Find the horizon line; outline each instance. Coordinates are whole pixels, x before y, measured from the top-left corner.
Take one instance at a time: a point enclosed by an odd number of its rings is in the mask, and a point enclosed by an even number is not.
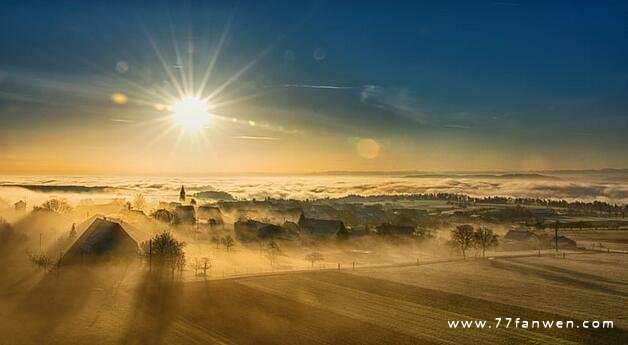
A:
[[[618,168],[607,167],[603,168],[579,169],[550,169],[528,170],[421,170],[332,170],[301,172],[214,172],[192,173],[126,173],[114,174],[70,173],[2,173],[0,176],[53,176],[68,177],[75,176],[80,177],[84,176],[97,177],[112,177],[116,176],[121,177],[143,176],[150,177],[173,177],[192,176],[196,177],[207,176],[306,176],[329,175],[404,175],[415,174],[419,175],[423,174],[427,175],[432,174],[475,174],[490,173],[494,174],[549,173],[584,173],[607,172],[628,172],[628,168]]]

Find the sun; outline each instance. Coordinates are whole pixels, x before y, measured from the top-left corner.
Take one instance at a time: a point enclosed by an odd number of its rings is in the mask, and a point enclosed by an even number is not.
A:
[[[189,131],[198,131],[204,128],[209,122],[210,118],[209,109],[209,105],[205,102],[197,98],[191,97],[185,97],[171,105],[172,115],[172,119],[175,124],[184,130]]]

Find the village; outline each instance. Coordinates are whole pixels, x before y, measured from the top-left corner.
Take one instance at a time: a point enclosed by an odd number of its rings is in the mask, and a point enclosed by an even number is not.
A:
[[[189,190],[183,185],[171,197],[149,198],[138,192],[111,199],[88,198],[72,201],[53,194],[42,202],[4,200],[0,205],[1,292],[15,297],[0,301],[0,330],[20,343],[83,343],[98,334],[101,343],[210,343],[228,340],[248,344],[253,337],[265,343],[291,343],[305,328],[336,329],[327,322],[371,322],[383,328],[369,331],[368,337],[330,335],[335,341],[414,343],[416,339],[438,338],[452,311],[490,319],[497,309],[531,318],[562,319],[566,304],[578,320],[592,318],[617,320],[618,327],[625,327],[624,310],[617,301],[628,251],[624,238],[628,228],[620,205],[484,198],[478,199],[459,195],[349,196],[337,199],[293,200],[266,198],[259,200],[238,199],[222,191]],[[524,336],[546,341],[565,339],[595,339],[618,344],[625,336],[623,328],[601,331],[571,330],[564,333],[532,332]],[[270,319],[273,325],[288,322],[296,328],[294,332],[281,327],[264,327]],[[436,321],[414,323],[425,315],[435,315]],[[464,343],[464,332],[447,336]],[[564,288],[577,293],[578,299],[563,295]],[[405,316],[400,327],[393,326],[400,312]],[[241,332],[238,321],[254,325]],[[476,335],[490,343],[490,332]],[[516,329],[506,336],[515,339],[521,336]],[[608,308],[591,307],[603,302]],[[350,329],[364,329],[356,323]],[[283,320],[286,314],[294,321]]]
[[[238,267],[232,264],[221,268],[220,258],[241,248],[246,251],[258,251],[268,264],[249,269],[246,264],[238,264],[240,271],[291,270],[312,266],[317,263],[319,267],[336,267],[398,264],[449,256],[485,256],[487,251],[495,255],[521,252],[546,253],[583,250],[622,251],[626,248],[592,238],[575,241],[586,230],[626,229],[628,225],[619,211],[614,218],[604,217],[606,213],[585,220],[569,218],[569,208],[529,207],[529,200],[513,205],[508,202],[488,204],[483,200],[470,201],[468,197],[440,195],[430,197],[360,198],[350,197],[339,200],[285,200],[268,198],[263,200],[235,200],[228,193],[203,191],[187,195],[185,186],[181,186],[177,201],[148,201],[139,193],[130,200],[116,199],[102,203],[84,200],[73,206],[62,199],[51,199],[27,211],[27,203],[20,199],[12,206],[13,224],[3,221],[3,245],[8,248],[11,241],[27,252],[32,262],[46,270],[71,264],[127,258],[143,260],[157,254],[152,248],[161,234],[166,234],[178,257],[171,266],[174,270],[198,276],[199,262],[203,262],[205,275],[221,275],[216,271],[238,273]],[[238,254],[229,254],[227,262]]]

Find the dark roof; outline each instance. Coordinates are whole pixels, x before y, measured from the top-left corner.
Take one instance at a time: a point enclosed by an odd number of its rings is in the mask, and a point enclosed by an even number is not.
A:
[[[99,256],[109,254],[114,254],[122,256],[133,255],[137,253],[138,242],[126,230],[119,222],[96,218],[91,224],[78,238],[72,245],[63,258],[63,262],[65,263],[82,259],[85,255],[94,256]]]
[[[410,236],[414,234],[415,230],[414,226],[396,225],[385,223],[377,227],[378,234],[385,235],[397,235]]]
[[[298,224],[302,232],[318,235],[335,235],[339,232],[345,230],[344,222],[337,220],[328,220],[308,218],[301,216],[299,220]]]
[[[576,241],[565,236],[559,235],[558,238],[558,242],[567,243],[576,243]],[[551,239],[552,242],[555,242],[556,238],[554,235]]]
[[[197,216],[198,218],[207,219],[212,219],[221,220],[222,218],[222,214],[219,208],[214,206],[202,205],[204,206],[199,206],[197,210]]]
[[[276,225],[261,222],[249,219],[245,221],[238,221],[234,223],[234,232],[239,241],[252,241],[262,239],[280,238],[281,239],[290,239],[291,237],[288,230]]]
[[[195,210],[193,206],[189,205],[177,205],[175,209],[175,212],[180,221],[194,221],[196,216]]]
[[[505,236],[504,235],[504,239],[509,240],[520,241],[524,240],[537,239],[539,238],[533,232],[526,230],[509,230]]]

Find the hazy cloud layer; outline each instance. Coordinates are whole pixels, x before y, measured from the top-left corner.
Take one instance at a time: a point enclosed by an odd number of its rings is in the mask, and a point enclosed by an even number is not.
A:
[[[503,179],[483,178],[415,178],[384,176],[260,176],[256,177],[199,177],[177,178],[155,177],[144,178],[134,177],[72,177],[56,178],[10,177],[0,178],[0,197],[8,200],[30,198],[39,199],[52,195],[61,195],[72,199],[95,198],[128,197],[140,192],[153,199],[163,199],[176,198],[179,189],[183,184],[190,193],[213,190],[227,192],[238,198],[263,198],[267,197],[305,199],[347,196],[351,194],[368,195],[394,194],[437,193],[458,193],[479,196],[497,195],[502,196],[544,198],[591,201],[596,200],[618,203],[628,203],[628,183],[624,180],[587,180],[583,178],[575,178],[568,180],[528,180],[524,178]]]

